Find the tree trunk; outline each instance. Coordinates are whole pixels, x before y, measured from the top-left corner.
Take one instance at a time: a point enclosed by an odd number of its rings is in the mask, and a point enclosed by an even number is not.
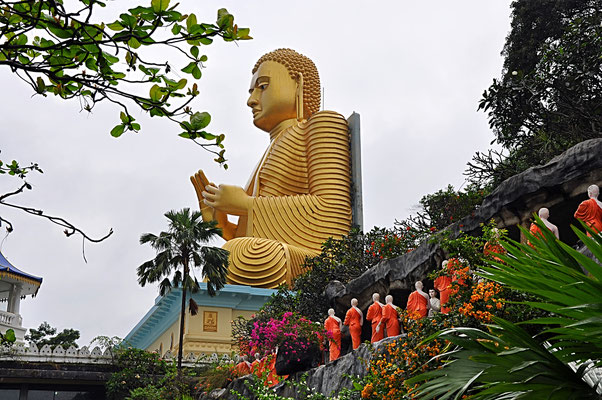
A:
[[[186,288],[185,284],[186,278],[189,274],[188,261],[189,260],[185,259],[184,264],[184,271],[182,283],[182,290],[181,313],[180,323],[179,342],[178,356],[177,363],[177,367],[178,375],[180,375],[182,366],[183,350],[183,342],[185,322],[186,304]]]

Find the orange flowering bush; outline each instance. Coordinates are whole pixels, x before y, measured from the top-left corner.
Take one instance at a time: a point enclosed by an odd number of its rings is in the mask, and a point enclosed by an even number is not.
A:
[[[473,318],[484,323],[489,323],[495,313],[500,314],[504,306],[502,297],[501,299],[503,289],[502,286],[495,282],[483,280],[472,286],[471,296],[468,302],[464,302],[458,309],[458,312],[467,317]]]
[[[427,344],[421,344],[422,340],[428,336],[440,330],[454,326],[454,322],[460,323],[457,314],[449,315],[439,314],[432,318],[413,319],[409,313],[402,312],[402,323],[406,336],[377,348],[373,354],[368,366],[368,374],[363,380],[362,398],[375,400],[386,399],[406,399],[413,396],[413,392],[418,385],[406,385],[405,380],[427,370],[438,368],[442,365],[440,360],[433,358],[442,353],[446,345],[443,341],[435,340]]]

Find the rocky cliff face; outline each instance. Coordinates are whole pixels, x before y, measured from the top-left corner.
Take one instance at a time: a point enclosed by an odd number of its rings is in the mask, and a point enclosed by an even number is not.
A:
[[[363,377],[366,373],[366,366],[370,359],[373,351],[378,351],[397,337],[385,339],[373,345],[363,344],[356,350],[344,355],[334,362],[323,365],[305,372],[298,373],[288,378],[297,382],[301,382],[303,374],[307,374],[305,386],[323,394],[328,396],[335,395],[345,388],[352,388],[353,384],[349,376],[354,376]],[[216,390],[204,399],[237,400],[237,396],[231,392],[235,391],[250,400],[256,399],[248,388],[247,383],[254,378],[250,375],[233,381],[226,389]],[[300,395],[294,385],[281,383],[274,388],[276,394],[285,397],[291,397],[297,399],[305,398],[302,394]]]
[[[544,206],[550,209],[550,220],[560,228],[562,240],[572,245],[577,240],[569,226],[576,223],[572,216],[580,202],[587,199],[587,187],[592,184],[602,185],[602,139],[593,139],[581,143],[568,150],[545,165],[533,167],[504,181],[483,203],[473,214],[448,227],[453,237],[457,237],[461,230],[470,233],[477,233],[480,229],[480,224],[495,218],[499,227],[508,228],[514,239],[519,240],[518,225],[528,226],[532,214]],[[330,303],[335,307],[338,315],[344,315],[353,296],[358,299],[360,308],[366,309],[371,302],[371,293],[399,293],[395,300],[397,304],[402,305],[413,287],[414,282],[425,278],[427,272],[439,267],[441,262],[446,256],[437,244],[424,243],[414,251],[394,259],[383,261],[356,279],[344,285],[339,282],[332,282],[328,287],[326,293]]]

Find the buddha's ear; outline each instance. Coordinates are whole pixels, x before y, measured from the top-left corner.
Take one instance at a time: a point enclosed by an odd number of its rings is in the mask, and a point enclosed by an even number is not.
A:
[[[302,121],[304,118],[304,110],[303,87],[303,76],[301,72],[298,72],[296,82],[297,80],[296,103],[296,112],[298,121]]]

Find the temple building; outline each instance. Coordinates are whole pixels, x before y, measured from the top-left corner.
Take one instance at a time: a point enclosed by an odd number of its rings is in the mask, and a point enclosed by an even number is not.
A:
[[[240,316],[248,319],[263,306],[263,305],[276,290],[237,285],[227,285],[219,291],[215,297],[209,296],[206,289],[206,283],[200,283],[201,290],[191,295],[199,306],[197,315],[191,315],[188,309],[185,321],[183,348],[183,354],[229,354],[237,349],[232,337],[231,322]],[[157,296],[154,305],[125,338],[124,342],[129,346],[156,352],[163,355],[169,351],[173,354],[177,353],[179,346],[179,335],[180,313],[182,290],[178,288],[172,290],[164,296]]]
[[[13,329],[16,336],[17,343],[23,343],[26,330],[22,324],[22,317],[20,314],[20,301],[28,295],[33,297],[37,294],[43,279],[26,273],[13,266],[0,252],[0,301],[6,303],[6,308],[0,309],[0,333],[4,333],[9,329]]]

